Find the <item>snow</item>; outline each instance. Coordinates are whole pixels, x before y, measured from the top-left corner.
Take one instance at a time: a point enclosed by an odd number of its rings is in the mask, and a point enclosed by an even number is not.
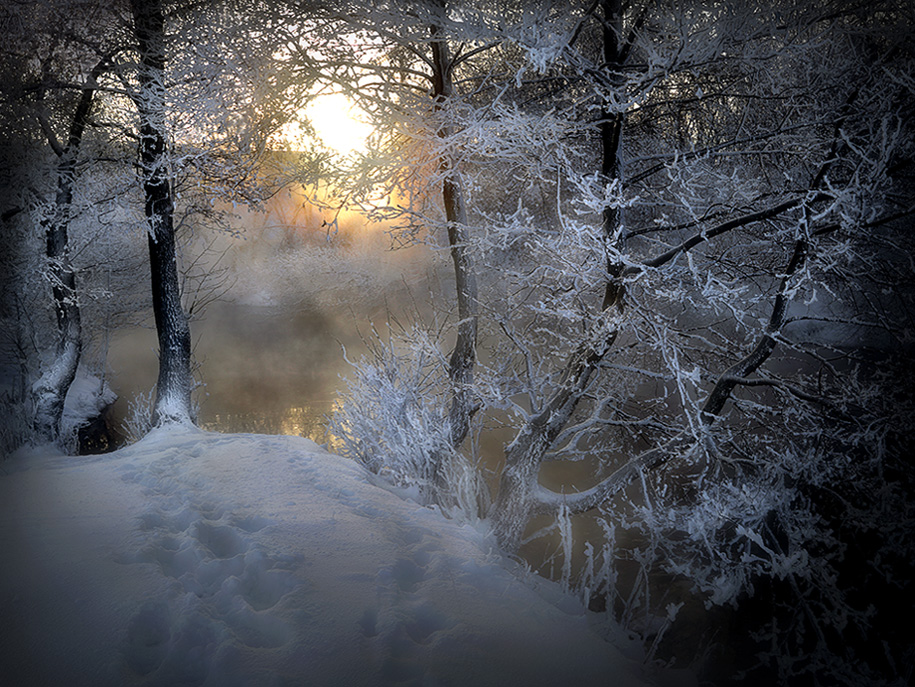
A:
[[[62,435],[67,436],[71,434],[75,434],[78,429],[97,417],[109,406],[117,400],[117,395],[112,391],[107,382],[94,375],[88,373],[80,367],[68,390],[65,402],[62,419]]]
[[[522,567],[493,552],[484,529],[445,518],[380,486],[366,470],[299,437],[205,433],[190,426],[159,429],[132,446],[104,456],[20,455],[0,465],[0,614],[0,671],[4,685],[200,685],[224,687],[256,685],[612,685],[623,687],[649,684],[640,665],[597,636],[581,607],[549,583],[524,580]]]

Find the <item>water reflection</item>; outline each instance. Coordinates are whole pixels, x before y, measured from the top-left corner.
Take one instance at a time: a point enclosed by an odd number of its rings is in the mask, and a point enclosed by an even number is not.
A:
[[[200,384],[193,397],[198,409],[198,425],[205,430],[229,433],[289,434],[306,437],[322,444],[329,440],[325,435],[326,417],[331,414],[336,393],[349,369],[343,354],[343,348],[358,358],[363,349],[357,330],[367,328],[367,321],[351,313],[339,318],[311,309],[286,310],[235,303],[220,303],[209,310],[206,317],[194,323],[196,378]],[[131,414],[148,405],[156,378],[157,368],[155,333],[150,327],[120,332],[113,340],[109,358],[113,373],[110,385],[119,397],[111,415],[114,426],[131,424]]]
[[[227,433],[248,433],[293,435],[308,438],[320,444],[327,444],[326,427],[326,417],[332,413],[333,403],[321,402],[287,408],[283,411],[227,413],[212,413],[199,423],[202,429]]]

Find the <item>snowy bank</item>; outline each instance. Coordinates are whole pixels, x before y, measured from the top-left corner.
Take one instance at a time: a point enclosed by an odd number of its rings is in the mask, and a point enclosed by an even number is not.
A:
[[[101,457],[26,456],[0,464],[0,546],[5,555],[0,570],[0,674],[3,685],[204,685],[212,687],[310,685],[645,685],[640,668],[591,631],[586,616],[571,603],[562,611],[511,572],[512,565],[488,550],[483,534],[379,488],[360,466],[330,454],[306,439],[286,436],[224,435],[182,429],[156,431],[135,445]]]

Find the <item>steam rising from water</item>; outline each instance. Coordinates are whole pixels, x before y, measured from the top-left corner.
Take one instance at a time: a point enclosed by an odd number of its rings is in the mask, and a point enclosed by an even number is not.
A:
[[[198,282],[189,281],[185,291],[189,300],[208,301],[216,292],[225,292],[191,322],[198,381],[199,422],[204,428],[225,431],[299,434],[323,440],[322,417],[330,411],[341,374],[347,373],[343,347],[352,359],[364,351],[359,334],[367,332],[373,322],[409,307],[436,265],[433,254],[422,246],[390,251],[390,238],[379,225],[368,225],[351,213],[329,228],[322,212],[302,204],[302,195],[290,194],[275,201],[266,213],[241,212],[236,223],[241,235],[199,236],[185,252],[199,257],[200,273],[210,275]],[[120,396],[114,416],[125,417],[129,400],[146,393],[155,385],[157,367],[156,340],[151,320],[146,328],[119,331],[113,339],[109,356],[114,391]]]

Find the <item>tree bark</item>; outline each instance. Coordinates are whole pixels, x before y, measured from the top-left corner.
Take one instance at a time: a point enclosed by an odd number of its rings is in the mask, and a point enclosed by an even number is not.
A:
[[[94,68],[77,104],[70,126],[66,144],[62,149],[49,127],[47,133],[51,147],[58,153],[57,184],[54,212],[46,227],[46,254],[55,310],[58,336],[55,360],[32,386],[34,413],[33,427],[38,437],[49,442],[59,442],[62,417],[67,393],[75,378],[82,352],[81,315],[77,297],[76,276],[70,260],[68,233],[72,203],[76,162],[95,93],[95,82],[104,64],[103,60]]]
[[[596,318],[590,333],[568,359],[559,387],[541,411],[532,415],[506,449],[506,460],[491,515],[495,532],[501,546],[509,552],[518,549],[527,521],[545,505],[536,495],[540,489],[538,478],[542,461],[553,442],[571,417],[600,363],[617,338],[618,332],[615,328],[608,329],[603,318],[610,309],[622,310],[624,293],[622,278],[623,267],[614,256],[621,240],[619,208],[607,205],[602,212],[602,234],[607,274],[607,280],[600,313]],[[605,106],[602,110],[599,126],[601,145],[601,176],[608,185],[620,179],[620,151],[623,116]],[[601,0],[603,15],[603,61],[606,67],[620,67],[628,50],[622,44],[622,6],[620,0]]]
[[[472,389],[474,377],[478,323],[478,290],[472,257],[470,253],[466,211],[460,176],[448,154],[443,154],[438,167],[443,176],[442,195],[446,218],[449,249],[454,268],[458,310],[458,328],[455,346],[449,361],[449,376],[452,387],[452,402],[449,415],[451,445],[456,448],[462,444],[468,434],[472,417],[477,408]],[[446,39],[438,26],[432,26],[433,96],[436,110],[440,110],[453,93],[452,66]],[[439,130],[439,136],[445,140],[451,133],[450,127],[444,125]]]
[[[167,171],[167,149],[164,110],[165,24],[162,0],[131,0],[135,32],[140,53],[139,92],[136,102],[140,117],[140,155],[148,233],[153,307],[159,346],[159,372],[152,420],[154,424],[191,421],[191,394],[192,382],[190,369],[191,341],[188,320],[181,303],[172,202]]]
[[[505,551],[515,551],[519,545],[526,524],[542,504],[535,496],[539,487],[538,478],[541,464],[545,454],[571,417],[599,364],[615,341],[617,330],[606,331],[603,327],[598,327],[589,340],[573,353],[566,365],[559,388],[541,410],[530,417],[506,449],[505,462],[491,516],[496,535]]]
[[[623,289],[621,277],[622,267],[614,257],[614,250],[622,239],[617,235],[621,222],[621,210],[617,207],[609,205],[604,208],[602,215],[602,231],[605,248],[607,280],[602,310],[622,303]],[[621,177],[620,152],[623,118],[621,112],[614,112],[606,104],[601,111],[601,118],[599,126],[602,152],[601,173],[605,184],[619,182]],[[621,0],[601,0],[603,15],[603,64],[608,67],[619,67],[621,58],[622,13]],[[617,81],[611,73],[610,82]]]

